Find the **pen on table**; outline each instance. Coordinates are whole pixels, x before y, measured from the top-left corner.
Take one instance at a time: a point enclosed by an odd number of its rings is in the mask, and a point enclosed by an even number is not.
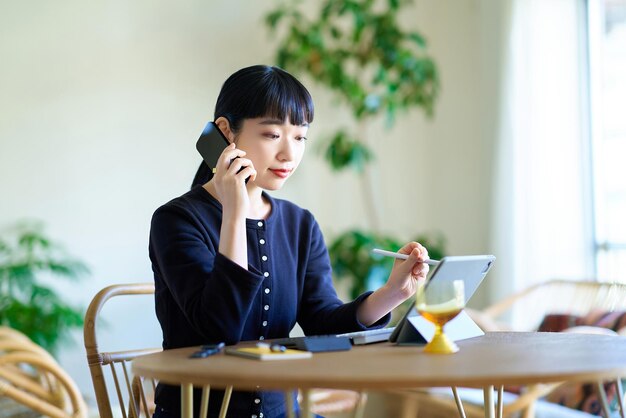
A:
[[[205,345],[201,346],[199,350],[193,353],[190,357],[193,358],[205,358],[218,353],[222,351],[225,346],[225,342],[221,342],[217,344],[213,344]]]
[[[408,255],[395,252],[388,251],[380,249],[374,249],[373,248],[372,253],[390,257],[392,257],[400,259],[407,259]],[[428,259],[423,262],[423,263],[434,266],[439,264],[439,261],[430,259]]]
[[[271,344],[260,342],[256,344],[256,347],[259,348],[265,349],[275,353],[284,352],[286,351],[286,347],[281,345],[275,344]]]

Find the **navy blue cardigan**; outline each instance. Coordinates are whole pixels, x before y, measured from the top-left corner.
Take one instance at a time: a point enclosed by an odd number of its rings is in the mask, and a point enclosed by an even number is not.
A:
[[[357,307],[371,292],[365,293],[350,303],[344,303],[338,298],[332,282],[330,261],[320,228],[311,213],[285,200],[275,199],[264,193],[264,197],[270,200],[272,210],[267,219],[246,219],[249,266],[246,270],[218,252],[222,213],[221,204],[199,185],[156,210],[152,219],[149,250],[155,281],[156,314],[163,330],[163,348],[167,349],[219,342],[234,344],[240,341],[287,337],[297,321],[306,335],[332,334],[368,329],[356,319]],[[232,396],[228,412],[228,417],[260,417],[269,418],[285,413],[284,393],[278,392],[247,392],[235,391]],[[178,416],[180,409],[180,388],[159,384],[156,395],[156,404]],[[223,392],[211,390],[209,416],[218,416]],[[369,328],[380,328],[391,319],[389,314]],[[194,404],[197,408],[200,399],[197,393]]]

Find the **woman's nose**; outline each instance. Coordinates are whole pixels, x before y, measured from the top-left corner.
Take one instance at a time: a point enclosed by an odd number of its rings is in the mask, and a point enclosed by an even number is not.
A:
[[[281,161],[291,161],[293,158],[294,153],[293,146],[289,140],[285,140],[287,141],[282,141],[282,143],[277,157]]]

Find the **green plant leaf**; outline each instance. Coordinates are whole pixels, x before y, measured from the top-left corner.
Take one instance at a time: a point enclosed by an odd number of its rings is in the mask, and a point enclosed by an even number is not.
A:
[[[272,12],[267,14],[265,17],[265,21],[266,23],[271,29],[275,29],[279,22],[284,16],[286,12],[282,9],[277,9]]]
[[[53,354],[58,350],[60,343],[68,339],[72,328],[81,327],[83,322],[82,309],[71,306],[62,300],[53,289],[42,285],[38,281],[39,274],[44,274],[73,280],[77,280],[89,272],[87,266],[80,261],[67,255],[59,244],[46,236],[41,223],[18,223],[18,226],[10,236],[1,238],[2,246],[0,261],[0,324],[12,327],[22,332],[35,342]],[[11,235],[17,235],[11,239]]]
[[[334,170],[340,171],[350,167],[358,171],[363,170],[365,164],[371,160],[372,155],[367,147],[355,139],[350,138],[344,131],[338,131],[331,139],[326,150],[325,155],[326,159]]]

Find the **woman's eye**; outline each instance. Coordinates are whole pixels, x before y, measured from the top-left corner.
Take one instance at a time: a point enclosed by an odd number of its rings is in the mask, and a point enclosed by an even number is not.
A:
[[[263,135],[265,136],[265,137],[269,139],[278,139],[280,135],[272,133],[267,133]]]
[[[303,136],[299,136],[301,137],[296,137],[296,140],[300,142],[303,142],[307,140],[307,137]]]

